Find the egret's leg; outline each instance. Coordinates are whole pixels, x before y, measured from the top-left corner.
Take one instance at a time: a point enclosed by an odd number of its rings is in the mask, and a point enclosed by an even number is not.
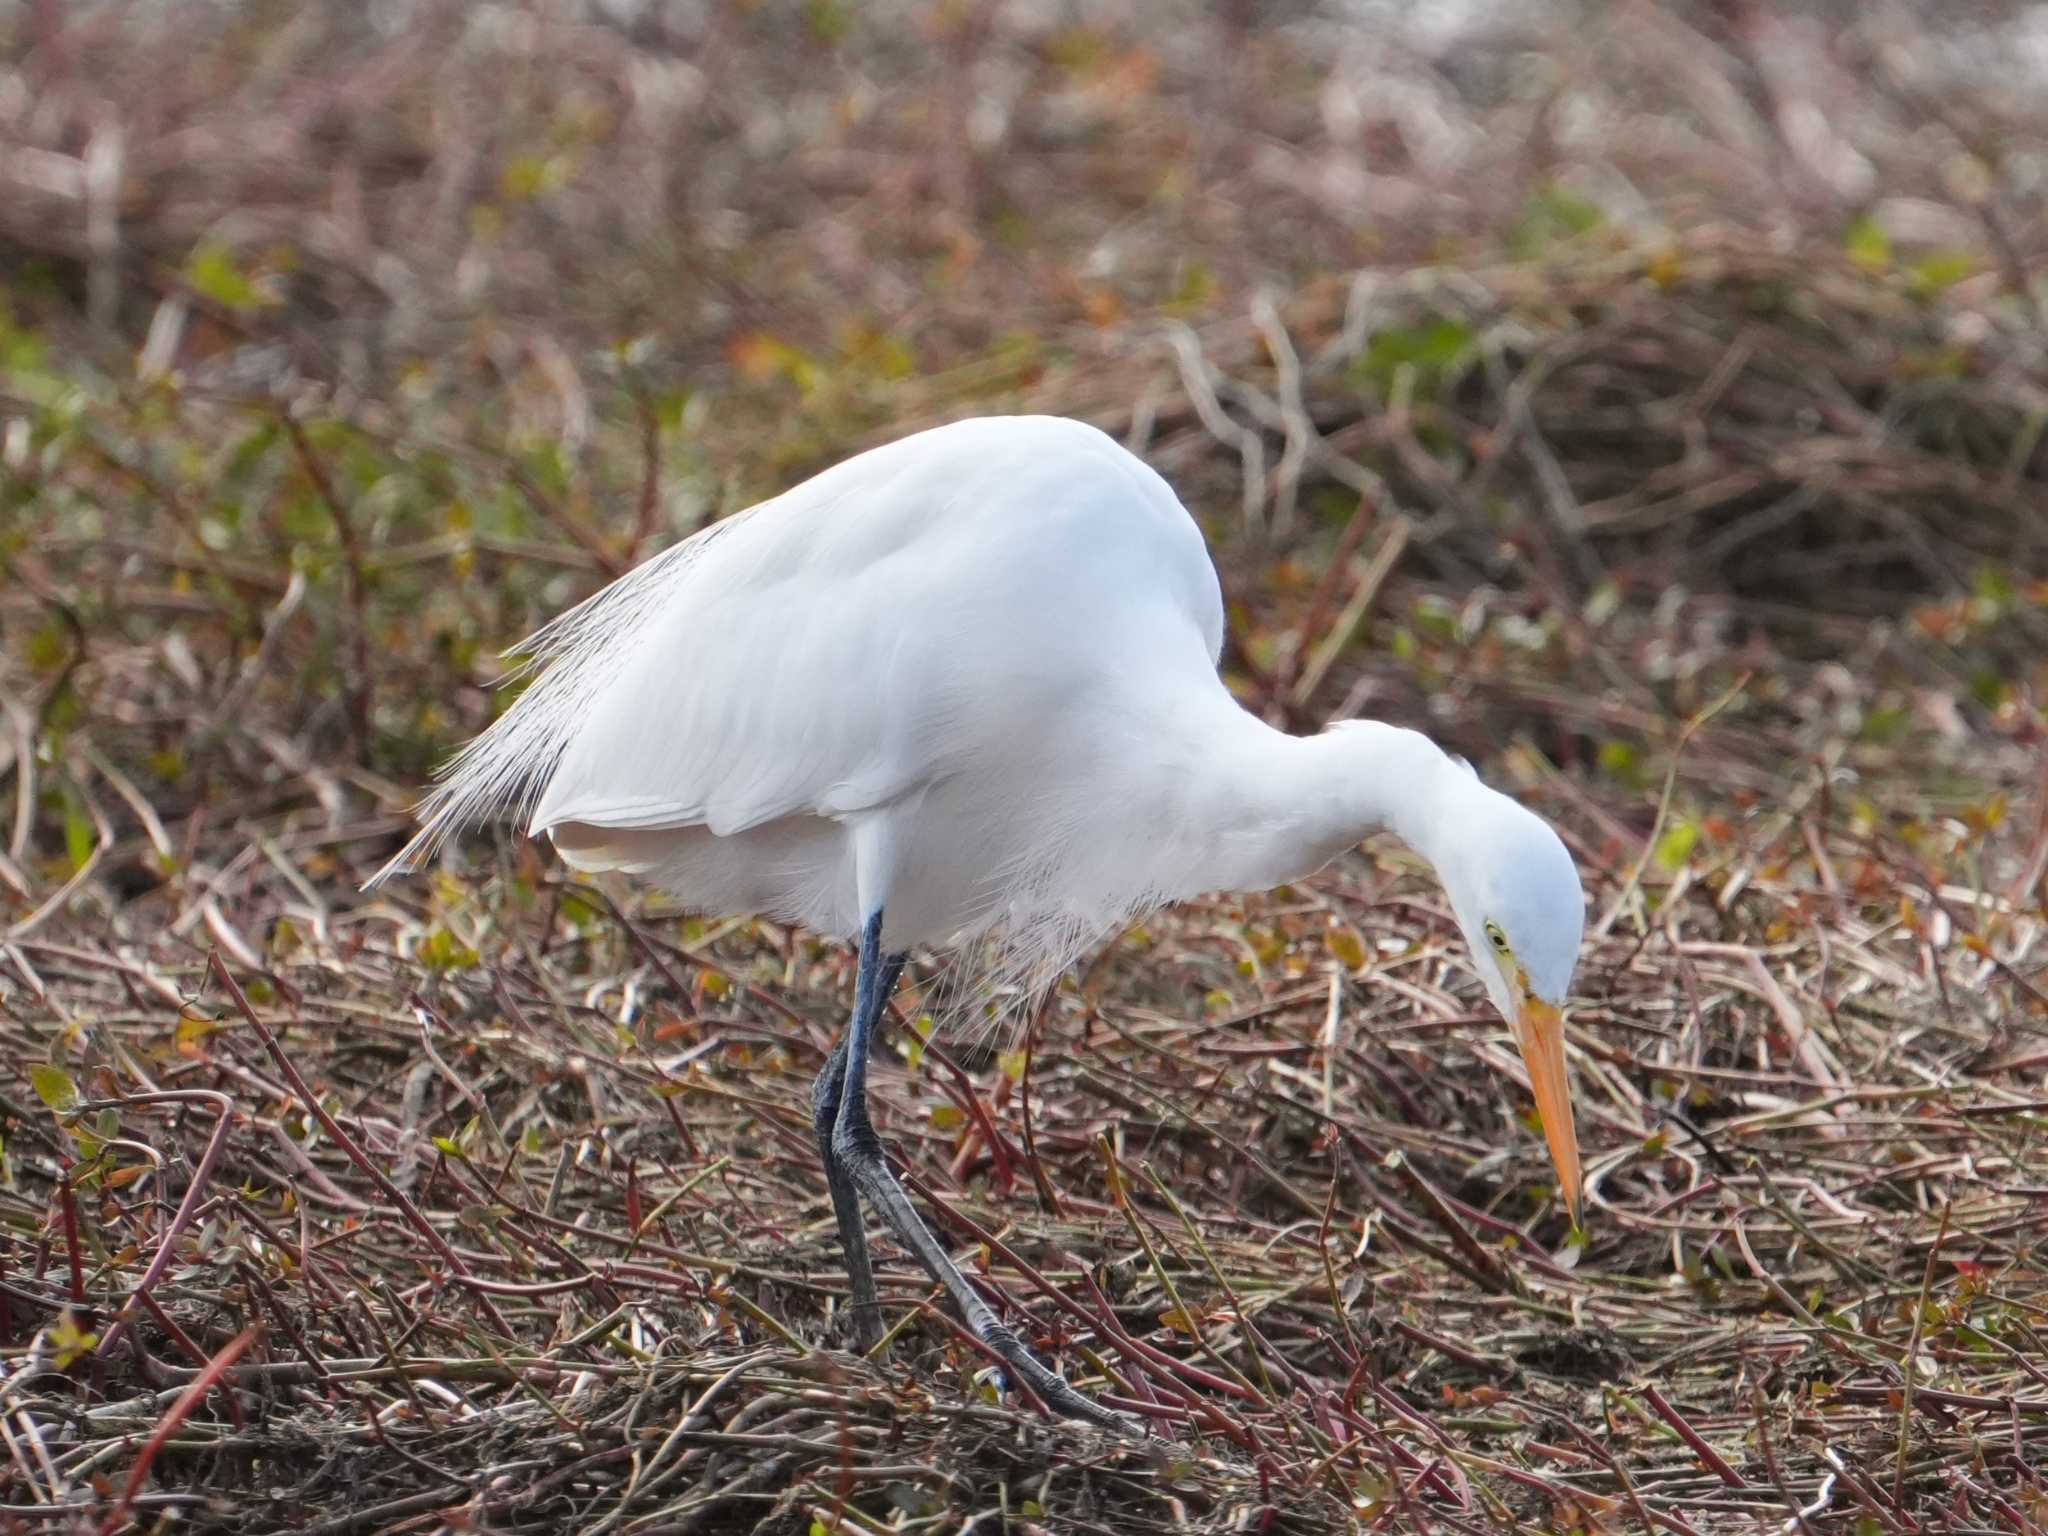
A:
[[[834,1134],[843,1088],[851,1030],[839,1040],[816,1080],[813,1090],[813,1123],[831,1197],[852,1292],[850,1309],[854,1339],[862,1352],[871,1349],[881,1336],[880,1317],[857,1188],[836,1147]],[[881,995],[885,1001],[902,969],[903,957],[895,957],[883,969]],[[857,984],[856,1010],[860,1008],[859,989],[867,987],[870,980],[864,969]]]
[[[973,1333],[992,1349],[1056,1412],[1111,1428],[1135,1429],[1134,1421],[1091,1400],[1038,1360],[1010,1328],[1002,1323],[923,1222],[891,1170],[868,1113],[865,1086],[870,1041],[902,964],[901,956],[883,956],[880,946],[882,916],[879,910],[868,921],[862,934],[856,1007],[852,1027],[843,1046],[843,1081],[838,1112],[831,1134],[837,1159],[895,1236],[949,1294]]]

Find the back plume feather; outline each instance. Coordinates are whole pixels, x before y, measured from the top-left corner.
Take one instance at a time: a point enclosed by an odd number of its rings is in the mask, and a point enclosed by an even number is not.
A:
[[[532,812],[592,700],[624,663],[636,635],[671,601],[702,554],[758,510],[756,506],[727,517],[640,564],[503,653],[519,662],[499,684],[504,687],[537,672],[538,676],[505,713],[442,768],[434,788],[415,809],[422,825],[405,846],[364,884],[370,890],[394,875],[415,870],[459,829],[511,813],[523,822]]]

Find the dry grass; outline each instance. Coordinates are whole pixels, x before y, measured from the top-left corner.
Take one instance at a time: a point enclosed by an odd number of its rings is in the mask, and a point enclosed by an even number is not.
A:
[[[973,7],[867,14],[816,5],[719,10],[701,31],[603,27],[567,9],[425,7],[394,37],[322,8],[5,13],[0,230],[0,1043],[0,1530],[473,1531],[2030,1531],[2048,1522],[2048,1265],[2043,1262],[2048,805],[2041,755],[2048,574],[2036,95],[1990,88],[1995,9],[1802,26],[1624,7],[1591,34],[1547,13],[1432,56],[1418,44],[1333,48],[1317,22],[1048,25]],[[862,442],[943,416],[1020,404],[1092,416],[1146,449],[1205,521],[1233,598],[1229,675],[1252,707],[1299,726],[1360,711],[1424,725],[1556,820],[1586,872],[1594,919],[1569,1029],[1590,1175],[1586,1232],[1567,1229],[1507,1035],[1485,1010],[1428,872],[1390,846],[1348,858],[1297,889],[1189,904],[1122,935],[985,1058],[916,1029],[937,962],[919,957],[876,1086],[878,1124],[920,1199],[1007,1316],[1078,1381],[1155,1421],[1166,1453],[1054,1423],[1010,1395],[911,1263],[880,1253],[893,1337],[874,1361],[847,1355],[834,1326],[843,1283],[805,1096],[845,1011],[853,957],[831,938],[676,913],[642,891],[570,881],[535,848],[481,836],[432,875],[362,898],[423,772],[492,714],[495,649],[671,536]],[[959,90],[932,95],[903,36],[946,51]]]

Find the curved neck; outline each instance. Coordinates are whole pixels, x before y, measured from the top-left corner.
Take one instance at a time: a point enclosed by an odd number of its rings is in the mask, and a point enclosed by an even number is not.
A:
[[[1342,722],[1313,737],[1295,737],[1272,728],[1232,703],[1233,721],[1213,718],[1192,777],[1201,803],[1192,808],[1191,825],[1202,829],[1208,842],[1196,882],[1203,890],[1263,889],[1308,875],[1374,831],[1387,830],[1435,864],[1432,830],[1444,823],[1431,809],[1464,775],[1443,751],[1418,732],[1371,721]]]

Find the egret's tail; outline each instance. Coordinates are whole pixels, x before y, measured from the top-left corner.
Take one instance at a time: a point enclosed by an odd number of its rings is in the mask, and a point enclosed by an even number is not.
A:
[[[435,786],[416,809],[422,824],[411,840],[364,884],[367,891],[394,875],[415,870],[461,827],[512,813],[523,822],[539,800],[593,699],[624,661],[636,634],[666,607],[691,566],[713,542],[747,519],[751,509],[720,521],[627,572],[505,653],[521,662],[503,681],[509,684],[531,676],[533,680],[512,706],[443,768]]]

